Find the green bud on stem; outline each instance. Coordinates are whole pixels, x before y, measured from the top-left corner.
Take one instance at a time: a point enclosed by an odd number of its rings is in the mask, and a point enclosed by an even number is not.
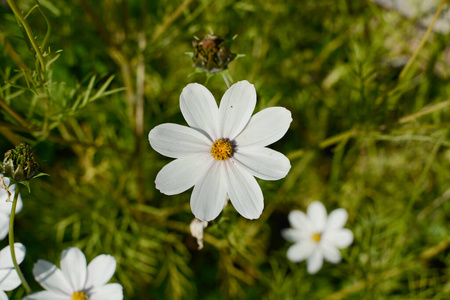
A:
[[[226,69],[229,62],[233,61],[236,57],[236,54],[231,52],[228,48],[228,43],[222,37],[211,34],[207,34],[203,40],[194,40],[192,43],[194,50],[193,56],[194,66],[205,70],[210,73],[214,73],[222,71]]]
[[[4,157],[2,169],[3,169],[4,176],[8,177],[12,179],[17,182],[27,181],[33,178],[38,171],[39,165],[35,160],[34,153],[32,149],[27,145],[21,142],[21,144],[10,150],[6,152]]]

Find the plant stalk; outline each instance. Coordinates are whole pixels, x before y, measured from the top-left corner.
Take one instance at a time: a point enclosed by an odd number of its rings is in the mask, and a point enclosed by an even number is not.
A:
[[[44,58],[39,46],[38,45],[34,37],[34,35],[31,28],[17,5],[14,0],[7,0],[8,3],[11,9],[23,27],[25,31],[27,34],[28,38],[36,53],[41,66],[42,72],[42,74],[45,74],[46,67]]]
[[[14,220],[17,203],[19,194],[20,186],[20,184],[16,184],[15,194],[14,196],[11,213],[10,217],[9,230],[9,241],[12,259],[14,266],[15,270],[16,270],[27,293],[29,295],[32,291],[30,287],[22,273],[17,262],[16,257],[14,243]]]

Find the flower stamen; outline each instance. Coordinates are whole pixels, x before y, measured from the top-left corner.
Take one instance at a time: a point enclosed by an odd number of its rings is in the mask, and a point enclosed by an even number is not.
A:
[[[76,291],[78,292],[73,293],[71,299],[72,300],[87,300],[89,297],[84,293],[80,291]]]
[[[316,233],[312,235],[312,240],[317,243],[319,242],[321,238],[321,234],[320,233]]]
[[[214,142],[214,143],[211,148],[211,156],[215,158],[216,160],[220,161],[224,161],[228,159],[232,156],[234,148],[231,142],[227,139],[219,139]]]

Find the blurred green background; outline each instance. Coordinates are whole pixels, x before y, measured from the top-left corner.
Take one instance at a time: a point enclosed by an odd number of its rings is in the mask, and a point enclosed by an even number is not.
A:
[[[80,246],[89,260],[102,253],[114,254],[118,264],[113,281],[123,284],[126,299],[450,299],[450,57],[449,34],[432,33],[410,67],[400,76],[405,64],[419,45],[426,30],[416,19],[407,19],[397,12],[387,10],[370,1],[335,0],[231,1],[194,0],[176,1],[98,0],[42,1],[26,18],[40,48],[46,66],[44,71],[30,42],[5,1],[0,2],[0,153],[23,141],[35,147],[42,171],[51,175],[32,181],[30,194],[22,189],[24,208],[16,217],[16,240],[26,244],[27,256],[21,267],[35,291],[41,289],[32,277],[32,264],[41,258],[59,265],[61,251],[70,246]],[[271,147],[290,157],[292,168],[286,178],[278,181],[259,181],[265,197],[265,209],[260,219],[251,221],[242,218],[230,204],[205,230],[205,248],[199,251],[188,227],[193,217],[189,205],[191,191],[168,197],[155,189],[154,181],[158,171],[171,160],[156,153],[148,144],[147,134],[155,125],[168,122],[186,124],[179,110],[179,96],[185,86],[192,82],[206,83],[206,73],[195,73],[191,58],[184,52],[192,52],[193,35],[201,38],[211,31],[229,40],[238,35],[231,47],[232,52],[247,55],[229,64],[229,73],[235,81],[247,80],[255,85],[258,95],[257,111],[272,106],[284,106],[293,113],[293,121],[287,135]],[[308,275],[305,263],[291,264],[284,255],[291,244],[281,238],[280,231],[288,227],[287,214],[294,209],[304,210],[314,200],[322,201],[329,211],[342,206],[350,213],[347,225],[355,235],[354,243],[342,252],[344,260],[338,265],[326,263],[317,275]],[[218,101],[227,89],[220,73],[210,78],[207,85]],[[16,3],[25,15],[38,2],[23,0]],[[25,290],[20,288],[10,293],[10,299],[20,299]]]

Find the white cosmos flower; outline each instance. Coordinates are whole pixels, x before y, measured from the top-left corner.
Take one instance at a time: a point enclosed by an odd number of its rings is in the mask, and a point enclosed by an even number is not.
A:
[[[347,220],[348,216],[347,211],[342,208],[333,210],[328,217],[324,206],[321,202],[315,201],[309,205],[306,214],[301,211],[295,210],[290,212],[288,216],[292,229],[283,229],[282,234],[286,240],[296,243],[287,250],[287,258],[293,262],[299,262],[307,259],[307,269],[308,273],[313,274],[319,271],[323,264],[323,259],[333,263],[337,263],[341,261],[341,255],[338,249],[347,248],[353,241],[353,234],[349,229],[343,228]]]
[[[3,240],[7,235],[9,231],[9,227],[10,215],[12,207],[13,199],[15,191],[15,184],[8,188],[12,196],[9,197],[7,191],[0,187],[0,240]],[[16,213],[20,212],[22,208],[23,204],[20,194],[17,201],[16,209]],[[9,178],[4,177],[4,182],[7,187],[9,184]],[[10,201],[7,202],[8,197]]]
[[[4,291],[10,291],[18,287],[22,283],[14,267],[12,259],[10,246],[9,245],[0,251],[0,300],[7,300],[8,298]],[[24,260],[26,249],[24,245],[20,243],[15,243],[14,246],[16,257],[17,263],[20,264]]]
[[[166,195],[179,194],[194,186],[190,202],[192,211],[195,217],[203,221],[209,221],[216,218],[224,206],[228,194],[231,202],[237,211],[247,219],[258,219],[264,207],[262,191],[254,177],[267,180],[277,180],[285,177],[290,168],[290,162],[283,154],[265,147],[277,141],[286,133],[292,120],[290,111],[282,107],[267,108],[252,116],[256,103],[256,92],[254,86],[246,81],[240,81],[229,88],[224,95],[218,108],[214,98],[207,88],[198,84],[189,84],[184,88],[180,97],[180,107],[184,118],[190,127],[168,123],[157,126],[149,132],[149,140],[152,147],[161,154],[176,159],[163,167],[156,177],[156,188]]]
[[[33,269],[33,273],[36,280],[47,291],[41,291],[27,296],[22,300],[119,300],[123,299],[123,295],[122,286],[117,283],[106,284],[114,274],[116,266],[116,260],[110,255],[100,255],[95,258],[87,265],[85,256],[81,250],[77,248],[69,248],[63,251],[61,258],[61,269],[57,268],[54,264],[44,260],[38,260]]]

